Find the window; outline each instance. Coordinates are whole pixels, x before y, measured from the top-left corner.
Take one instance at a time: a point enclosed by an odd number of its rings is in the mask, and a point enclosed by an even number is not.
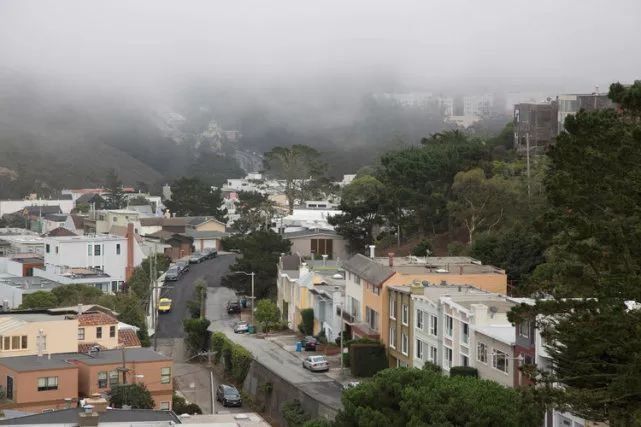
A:
[[[328,255],[329,258],[332,258],[333,252],[333,239],[310,239],[310,251],[315,254],[324,255]]]
[[[59,252],[59,247],[57,246],[55,246],[55,253],[58,254]]]
[[[12,336],[11,339],[11,349],[15,350],[16,349],[20,349],[20,336]]]
[[[452,361],[453,353],[451,348],[444,348],[444,362],[445,368],[449,369],[450,368],[452,367]]]
[[[401,352],[405,355],[409,354],[408,353],[409,341],[408,335],[407,335],[404,333],[402,333],[402,339],[401,348]]]
[[[110,329],[109,334],[110,338],[114,338],[116,335],[116,327],[114,326],[110,326]]]
[[[469,341],[469,325],[466,323],[462,323],[462,329],[461,342],[467,344]]]
[[[58,388],[58,377],[42,377],[38,378],[38,391],[57,390]]]
[[[368,283],[368,289],[373,293],[376,295],[380,295],[380,287],[375,286],[373,285],[369,285]]]
[[[21,337],[21,349],[24,349],[28,348],[28,337],[25,335]]]
[[[404,325],[408,325],[409,323],[409,309],[408,305],[404,304],[402,306],[402,322]]]
[[[396,347],[395,332],[396,334],[395,326],[394,324],[394,326],[390,326],[389,335],[389,345],[390,347],[395,349]]]
[[[396,319],[396,298],[394,294],[390,294],[389,308],[390,316],[391,319]]]
[[[423,343],[420,339],[416,339],[416,348],[415,352],[416,354],[416,358],[422,360],[423,358]]]
[[[354,275],[354,283],[358,285],[360,285],[360,277],[356,275]]]
[[[3,339],[4,343],[3,348],[5,350],[10,350],[11,348],[11,337],[7,336],[6,335]]]
[[[101,246],[97,244],[95,245],[94,246],[94,255],[99,256],[101,255]]]
[[[430,335],[434,336],[438,336],[438,319],[436,316],[430,315]]]
[[[169,384],[171,381],[171,368],[169,367],[163,367],[165,368],[161,368],[161,384]]]
[[[451,316],[447,315],[445,321],[446,319],[445,335],[451,337],[453,333],[453,319]]]
[[[416,328],[421,329],[423,329],[423,313],[421,310],[417,309],[416,312]]]
[[[46,253],[50,253],[50,244],[46,244],[45,247],[45,249]]]
[[[430,347],[429,360],[434,363],[437,363],[437,354],[438,352],[437,347],[431,346]]]
[[[366,307],[366,321],[369,327],[373,330],[378,330],[378,313],[374,310],[369,307]]]
[[[97,339],[101,339],[102,337],[102,327],[97,327],[96,330],[96,337]]]
[[[113,222],[117,222],[118,218],[117,217],[113,217]]]
[[[98,388],[106,388],[107,386],[107,372],[105,371],[100,371],[102,372],[98,372]]]
[[[518,323],[518,332],[520,336],[525,338],[529,338],[530,321],[525,320]]]
[[[498,370],[503,372],[506,373],[508,372],[508,359],[507,354],[499,350],[495,349],[493,355],[493,367]]]
[[[477,360],[482,363],[487,363],[487,345],[483,343],[479,343],[477,346]]]
[[[461,355],[461,366],[467,367],[468,365],[469,367],[469,358],[467,356],[463,355]]]
[[[85,329],[83,328],[78,328],[78,340],[84,340],[85,338]]]
[[[170,403],[167,401],[163,402],[160,402],[159,410],[164,410],[168,411],[170,408]]]
[[[111,386],[118,385],[119,383],[119,372],[116,370],[109,372],[109,385]]]
[[[120,255],[121,253],[121,246],[118,242],[118,244],[116,244],[116,255]]]

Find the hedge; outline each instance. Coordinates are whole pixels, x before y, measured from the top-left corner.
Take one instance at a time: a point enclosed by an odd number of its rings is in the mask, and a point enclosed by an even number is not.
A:
[[[214,353],[214,363],[218,365],[222,356],[225,371],[229,373],[238,383],[242,383],[247,375],[253,358],[251,353],[243,347],[228,339],[224,333],[220,332],[214,332],[211,337],[212,345],[212,350]]]
[[[353,343],[349,345],[350,359],[350,366],[352,374],[357,377],[370,377],[380,371],[389,367],[384,345],[379,343]]]
[[[312,308],[302,309],[300,313],[302,321],[299,328],[302,333],[306,335],[313,335],[314,323],[314,311]]]
[[[450,369],[450,376],[454,377],[456,376],[469,377],[478,378],[478,372],[476,368],[467,366],[455,366],[451,368]]]

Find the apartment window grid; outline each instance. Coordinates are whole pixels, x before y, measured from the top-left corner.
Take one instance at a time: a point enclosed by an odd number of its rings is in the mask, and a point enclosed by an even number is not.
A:
[[[497,349],[494,349],[492,359],[492,366],[496,369],[507,374],[508,372],[508,355],[505,353]]]
[[[484,343],[479,343],[477,346],[477,361],[481,362],[482,363],[487,364],[487,345]]]
[[[116,255],[120,255],[121,253],[121,246],[118,242],[118,244],[116,244]]]
[[[438,319],[436,316],[432,315],[430,315],[430,329],[429,331],[431,336],[438,336]]]
[[[170,408],[170,402],[166,401],[164,402],[160,402],[159,408],[161,409],[159,410],[167,410],[167,412]]]
[[[445,335],[449,337],[452,337],[453,333],[453,319],[451,316],[447,315],[446,314],[445,321],[446,319],[445,331]]]
[[[28,348],[28,337],[25,335],[21,336],[6,336],[0,337],[0,350],[4,351],[19,350],[23,350]]]
[[[401,349],[401,353],[404,355],[408,355],[409,342],[409,338],[408,335],[403,332],[402,331],[401,338],[402,336]]]
[[[362,284],[361,283],[360,277],[358,275],[354,275],[354,283],[358,285]]]
[[[396,299],[394,295],[392,295],[394,294],[390,295],[389,306],[390,318],[396,320]]]
[[[394,349],[396,349],[396,332],[395,325],[391,325],[389,329],[389,346]]]
[[[40,391],[57,390],[58,388],[58,377],[42,377],[38,378],[38,386],[37,390]]]
[[[96,256],[100,256],[101,254],[101,245],[97,244],[95,245],[94,246],[94,255]]]
[[[164,367],[162,368],[161,369],[161,384],[169,384],[171,381],[171,368],[169,367]]]
[[[409,306],[405,304],[402,304],[402,321],[403,325],[408,325],[409,323]]]

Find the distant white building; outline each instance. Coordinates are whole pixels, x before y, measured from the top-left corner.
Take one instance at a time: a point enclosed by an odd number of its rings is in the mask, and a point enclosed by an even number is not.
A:
[[[484,94],[480,95],[469,95],[463,97],[463,116],[475,116],[481,118],[489,115],[492,111],[494,103],[494,96],[491,94]]]

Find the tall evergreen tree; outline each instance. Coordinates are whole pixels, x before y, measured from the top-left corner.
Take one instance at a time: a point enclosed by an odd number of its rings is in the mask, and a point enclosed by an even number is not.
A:
[[[105,201],[106,199],[106,208],[111,209],[122,209],[125,205],[126,199],[124,194],[122,182],[120,180],[114,168],[110,168],[106,176],[104,187],[106,191]]]

